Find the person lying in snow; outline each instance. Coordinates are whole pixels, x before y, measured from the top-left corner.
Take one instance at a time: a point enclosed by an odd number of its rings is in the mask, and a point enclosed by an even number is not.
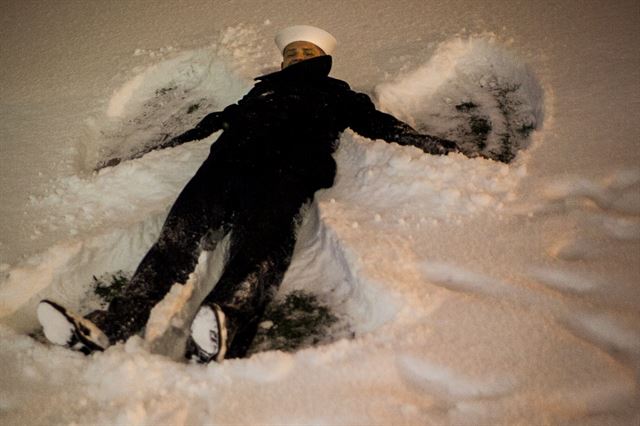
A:
[[[194,128],[172,139],[166,146],[175,146],[189,141],[202,139],[221,129],[223,133],[211,147],[209,156],[182,191],[170,211],[157,241],[147,253],[121,295],[112,300],[107,311],[95,311],[83,318],[51,301],[43,300],[38,307],[38,316],[46,337],[52,342],[86,353],[103,350],[115,342],[125,340],[145,327],[151,310],[167,293],[174,283],[184,283],[194,270],[203,245],[214,245],[230,232],[230,242],[222,276],[202,304],[192,324],[185,356],[204,362],[244,356],[256,333],[258,324],[267,304],[271,301],[291,261],[301,208],[312,200],[316,191],[333,186],[337,167],[333,157],[341,133],[348,127],[363,136],[417,147],[430,154],[443,155],[458,150],[454,142],[421,134],[392,116],[377,110],[368,96],[351,90],[346,82],[329,77],[336,39],[324,30],[308,26],[294,26],[281,31],[275,40],[283,56],[281,70],[258,78],[254,88],[236,104],[208,115]]]

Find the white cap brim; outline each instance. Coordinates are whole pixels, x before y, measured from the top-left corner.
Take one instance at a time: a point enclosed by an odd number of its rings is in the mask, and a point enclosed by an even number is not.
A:
[[[276,36],[275,41],[281,53],[283,52],[285,47],[289,44],[296,41],[304,41],[312,43],[319,47],[328,55],[332,54],[337,44],[337,40],[332,35],[326,31],[316,27],[305,25],[299,25],[286,28],[280,31]]]

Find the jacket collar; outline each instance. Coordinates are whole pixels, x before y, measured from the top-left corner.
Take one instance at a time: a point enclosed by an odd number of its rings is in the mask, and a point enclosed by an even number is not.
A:
[[[269,81],[283,79],[291,80],[298,79],[314,79],[327,77],[332,67],[332,57],[329,55],[325,55],[302,61],[289,66],[282,70],[254,78],[258,81]]]

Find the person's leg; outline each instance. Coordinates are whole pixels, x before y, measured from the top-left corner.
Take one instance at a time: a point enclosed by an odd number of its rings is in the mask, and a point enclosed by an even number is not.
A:
[[[184,283],[191,271],[195,268],[200,250],[201,241],[211,223],[211,212],[202,201],[202,197],[197,188],[197,179],[192,186],[193,179],[178,197],[167,218],[157,241],[146,254],[130,281],[119,296],[112,300],[107,311],[100,310],[92,312],[83,318],[76,313],[50,300],[41,301],[36,311],[45,335],[50,342],[87,353],[102,350],[117,341],[126,339],[140,330],[145,326],[154,305],[162,299],[174,283]]]
[[[126,339],[140,330],[146,325],[151,310],[166,294],[174,283],[184,283],[197,264],[203,238],[209,229],[222,227],[224,222],[224,210],[221,202],[210,186],[210,177],[205,163],[183,190],[170,210],[157,241],[145,255],[124,291],[110,303],[108,311],[96,311],[85,317],[97,325],[108,336],[111,343]]]
[[[224,316],[227,345],[225,358],[243,357],[253,340],[267,304],[273,299],[290,263],[295,243],[295,234],[299,208],[286,210],[277,215],[254,215],[252,219],[242,225],[235,226],[231,235],[230,259],[221,278],[212,291],[203,302],[203,307],[220,308]]]

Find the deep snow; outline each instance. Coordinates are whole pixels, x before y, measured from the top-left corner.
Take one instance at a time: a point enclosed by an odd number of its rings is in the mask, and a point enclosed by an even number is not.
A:
[[[0,316],[0,418],[4,424],[44,423],[173,424],[632,424],[639,421],[640,315],[640,160],[637,130],[640,58],[637,30],[640,12],[637,1],[603,5],[587,2],[405,2],[392,2],[227,2],[212,6],[209,2],[111,4],[60,2],[51,10],[39,3],[8,2],[2,6],[2,181]],[[155,354],[159,346],[138,337],[91,357],[40,344],[26,334],[35,329],[35,303],[45,296],[84,312],[97,304],[89,289],[92,275],[133,268],[154,239],[169,206],[205,156],[217,136],[92,173],[98,161],[128,153],[193,124],[202,114],[235,101],[251,86],[251,77],[277,68],[278,56],[270,41],[279,27],[298,22],[316,23],[334,33],[339,41],[333,75],[374,96],[379,106],[426,130],[443,132],[459,123],[451,107],[461,101],[477,100],[497,122],[499,109],[486,87],[518,83],[515,117],[522,123],[535,123],[538,129],[522,141],[524,149],[510,166],[478,158],[426,156],[416,149],[365,139],[348,130],[341,138],[336,186],[318,193],[300,230],[300,241],[280,294],[300,289],[314,292],[349,324],[355,336],[294,353],[272,351],[208,366],[183,364]],[[184,295],[178,287],[164,305],[170,312]],[[148,336],[167,324],[160,308]]]

